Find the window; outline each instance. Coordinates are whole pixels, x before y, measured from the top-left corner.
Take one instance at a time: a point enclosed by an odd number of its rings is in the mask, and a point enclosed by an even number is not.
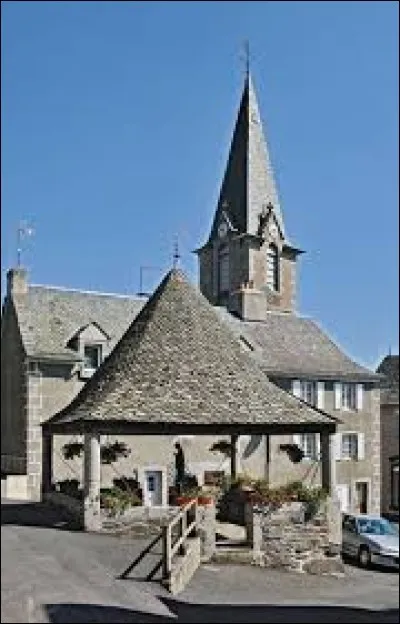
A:
[[[316,382],[310,381],[300,381],[300,398],[304,401],[313,406],[317,406],[317,386]]]
[[[39,377],[41,374],[39,363],[40,362],[34,361],[30,361],[28,367],[28,371],[30,375]]]
[[[341,440],[340,459],[346,459],[357,460],[359,455],[358,442],[358,434],[356,433],[341,434]]]
[[[350,383],[342,383],[341,400],[342,410],[355,410],[357,405],[356,384]]]
[[[267,256],[267,286],[275,291],[279,291],[279,254],[276,245],[272,244],[268,247]]]
[[[218,257],[218,289],[220,294],[225,294],[229,292],[230,287],[229,264],[229,250],[227,245],[224,245],[219,248]]]
[[[391,509],[398,510],[399,508],[399,457],[390,460],[391,464],[391,500],[390,505]]]
[[[101,345],[84,345],[84,369],[87,371],[92,371],[96,370],[99,366],[101,362],[102,349]]]
[[[317,434],[311,433],[307,433],[309,434],[304,434],[300,436],[300,447],[303,452],[304,458],[311,459],[318,459]]]

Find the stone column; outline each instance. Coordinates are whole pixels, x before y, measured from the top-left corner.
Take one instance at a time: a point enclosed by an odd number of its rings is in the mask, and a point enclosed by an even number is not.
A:
[[[101,529],[100,504],[101,467],[100,442],[100,435],[96,433],[86,433],[84,437],[84,528],[88,531],[95,531]]]
[[[52,481],[53,455],[53,435],[49,433],[44,431],[42,435],[42,500],[44,496],[51,491]]]
[[[201,561],[203,562],[210,561],[216,550],[216,533],[217,529],[216,524],[216,512],[215,503],[205,505],[197,505],[196,510],[196,521],[201,543]]]

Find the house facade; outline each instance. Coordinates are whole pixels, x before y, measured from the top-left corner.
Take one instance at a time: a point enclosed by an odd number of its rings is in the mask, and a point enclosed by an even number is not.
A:
[[[380,401],[379,376],[353,361],[337,347],[315,322],[299,315],[296,309],[296,263],[302,251],[290,241],[287,235],[251,76],[247,75],[218,204],[208,240],[198,251],[201,294],[213,305],[221,323],[233,332],[242,349],[249,353],[269,380],[314,407],[338,418],[341,422],[335,438],[336,475],[337,491],[343,510],[380,511],[381,482],[380,469]],[[27,497],[40,498],[41,480],[41,424],[70,403],[104,359],[108,357],[144,304],[142,298],[68,290],[62,288],[30,285],[26,271],[20,268],[10,270],[2,317],[2,472],[25,478]],[[308,434],[291,436],[241,435],[238,442],[239,471],[262,478],[267,473],[272,484],[280,484],[296,478],[318,484],[321,476],[319,435]],[[174,436],[150,436],[123,438],[133,452],[114,466],[103,466],[102,482],[106,483],[118,476],[142,475],[145,496],[150,487],[146,475],[160,470],[167,480],[172,480]],[[212,471],[229,471],[229,460],[209,450],[216,439],[208,436],[186,436],[181,439],[189,469],[202,483]],[[82,478],[82,464],[79,459],[66,461],[61,450],[66,437],[55,436],[53,466],[55,479]],[[299,444],[305,457],[300,464],[293,464],[281,449],[283,443]]]
[[[378,367],[377,372],[385,376],[381,384],[381,460],[382,482],[381,499],[382,513],[386,515],[393,516],[398,518],[399,510],[399,355],[388,355],[382,361]]]

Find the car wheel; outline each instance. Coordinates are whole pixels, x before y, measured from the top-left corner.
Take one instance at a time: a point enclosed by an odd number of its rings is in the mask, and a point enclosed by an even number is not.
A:
[[[367,568],[370,566],[371,562],[371,555],[368,547],[364,546],[363,546],[359,549],[358,558],[358,562],[361,568]]]

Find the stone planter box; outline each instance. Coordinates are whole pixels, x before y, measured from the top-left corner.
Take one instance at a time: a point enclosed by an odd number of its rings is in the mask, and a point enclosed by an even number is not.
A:
[[[300,502],[287,502],[276,508],[266,504],[257,504],[247,503],[245,513],[247,539],[253,550],[253,564],[265,567],[277,568],[314,574],[338,574],[343,573],[344,569],[340,559],[341,533],[339,529],[341,522],[339,509],[330,500],[322,504],[316,514],[310,520],[306,519],[307,506]]]

